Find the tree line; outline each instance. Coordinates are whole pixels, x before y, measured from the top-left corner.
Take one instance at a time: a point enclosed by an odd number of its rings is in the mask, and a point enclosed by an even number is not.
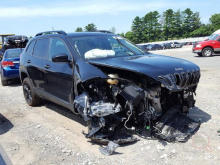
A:
[[[174,11],[171,9],[166,10],[161,16],[157,11],[147,13],[144,17],[140,17],[136,16],[132,22],[131,31],[125,33],[119,34],[136,43],[143,43],[157,41],[176,39],[192,37],[198,37],[207,36],[211,34],[216,30],[220,29],[220,14],[216,14],[212,15],[209,19],[210,23],[206,24],[201,23],[200,16],[199,12],[193,12],[189,7],[183,11],[178,10]]]
[[[200,19],[200,15],[199,12],[193,12],[189,7],[183,11],[178,10],[176,11],[169,9],[164,12],[160,15],[158,11],[149,12],[143,17],[136,16],[132,22],[131,31],[124,33],[118,34],[124,37],[135,43],[145,43],[149,42],[167,40],[184,38],[193,37],[198,37],[207,36],[211,34],[216,30],[220,29],[220,13],[212,15],[209,19],[209,24],[203,24]],[[97,26],[92,23],[85,26],[84,31],[97,31]],[[77,27],[76,32],[81,32],[84,30],[80,27]],[[109,31],[115,33],[116,31],[115,27],[112,27]]]

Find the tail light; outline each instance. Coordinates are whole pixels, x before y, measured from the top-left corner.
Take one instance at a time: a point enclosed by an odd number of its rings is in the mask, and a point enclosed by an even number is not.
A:
[[[14,63],[11,61],[4,61],[2,62],[1,63],[1,64],[3,67],[14,66]]]

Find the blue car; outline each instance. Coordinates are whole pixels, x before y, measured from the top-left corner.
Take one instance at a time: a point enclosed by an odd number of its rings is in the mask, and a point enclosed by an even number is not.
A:
[[[8,80],[17,79],[19,79],[19,72],[20,56],[23,50],[22,48],[18,48],[14,49],[7,49],[4,54],[1,63],[1,84],[4,86],[8,85]]]

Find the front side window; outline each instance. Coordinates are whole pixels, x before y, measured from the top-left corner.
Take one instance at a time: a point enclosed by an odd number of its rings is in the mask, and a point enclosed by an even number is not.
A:
[[[67,47],[63,41],[61,39],[57,38],[52,38],[50,43],[49,56],[49,60],[52,61],[52,57],[60,54],[67,54],[69,58],[70,59],[71,59],[70,54]]]
[[[210,40],[216,40],[220,35],[218,34],[217,34],[213,35],[213,36],[208,39]]]
[[[45,58],[46,56],[46,51],[49,39],[39,39],[38,41],[37,39],[34,47],[33,56],[35,56],[41,58]]]
[[[119,36],[83,36],[81,37],[74,37],[70,38],[70,41],[80,56],[85,59],[107,58],[110,57],[127,56],[138,55],[142,55],[145,53],[142,51],[136,46]]]

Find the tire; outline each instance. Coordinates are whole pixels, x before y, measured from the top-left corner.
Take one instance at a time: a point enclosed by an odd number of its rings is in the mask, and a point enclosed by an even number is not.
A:
[[[1,82],[2,86],[7,86],[8,85],[8,81],[6,80],[2,80],[2,79],[1,77]]]
[[[28,77],[26,77],[23,81],[22,85],[23,87],[23,91],[24,97],[26,101],[29,106],[35,106],[40,104],[41,102],[41,98],[38,97],[34,91],[32,86]]]
[[[202,52],[202,56],[207,57],[208,57],[212,56],[213,52],[212,48],[208,47],[207,47],[203,49]]]
[[[202,53],[198,53],[197,52],[198,56],[203,56]]]

